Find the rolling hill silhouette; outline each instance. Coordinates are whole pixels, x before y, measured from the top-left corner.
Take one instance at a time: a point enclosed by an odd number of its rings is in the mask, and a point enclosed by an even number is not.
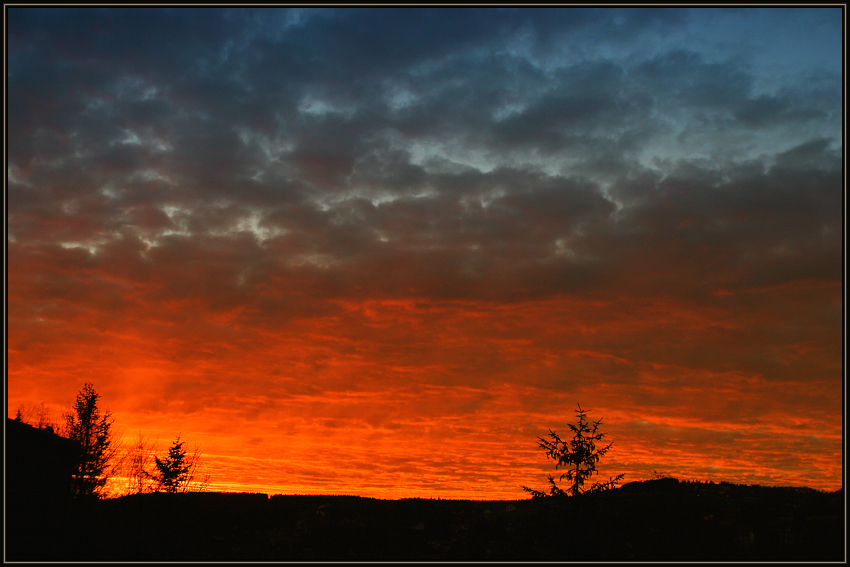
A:
[[[545,498],[511,501],[477,501],[418,499],[384,500],[351,496],[316,496],[219,493],[143,494],[90,502],[65,512],[65,524],[51,533],[41,532],[19,541],[7,540],[8,560],[138,561],[302,561],[306,560],[367,561],[501,560],[536,561],[641,560],[649,561],[728,560],[780,561],[843,560],[844,552],[843,491],[827,493],[806,489],[681,482],[665,480],[629,483],[615,490],[571,498]]]

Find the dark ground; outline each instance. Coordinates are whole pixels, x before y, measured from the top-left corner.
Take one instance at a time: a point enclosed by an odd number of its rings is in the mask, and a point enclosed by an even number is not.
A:
[[[662,479],[629,483],[609,492],[562,499],[543,498],[512,501],[476,501],[419,499],[385,500],[347,496],[296,496],[217,493],[147,494],[83,503],[13,507],[6,508],[6,560],[119,561],[575,561],[845,561],[844,491],[828,493],[805,489],[685,482]]]

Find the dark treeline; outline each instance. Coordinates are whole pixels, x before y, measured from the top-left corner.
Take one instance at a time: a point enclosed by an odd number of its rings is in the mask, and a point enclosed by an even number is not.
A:
[[[841,561],[844,557],[843,491],[829,493],[805,489],[658,480],[628,483],[619,488],[567,498],[535,498],[513,501],[478,501],[418,499],[387,500],[340,496],[297,496],[221,493],[153,493],[90,501],[86,507],[66,511],[64,526],[54,520],[52,532],[27,532],[18,538],[7,538],[8,560],[140,561],[700,561]]]
[[[563,489],[550,474],[548,492],[522,487],[533,496],[528,500],[488,501],[406,499],[393,501],[359,497],[208,493],[188,490],[204,484],[191,484],[198,453],[187,455],[179,436],[162,458],[155,456],[151,467],[149,445],[142,437],[119,459],[111,439],[111,413],[99,411],[94,387],[86,383],[57,433],[43,411],[31,412],[32,426],[20,416],[6,420],[6,559],[12,561],[464,561],[839,561],[844,559],[845,509],[843,490],[830,493],[802,488],[747,486],[725,483],[683,482],[667,477],[616,486],[624,475],[584,486],[596,473],[596,465],[613,445],[595,446],[606,435],[598,431],[602,420],[590,421],[579,405],[570,440],[550,430],[551,439],[539,438],[539,445],[563,472],[558,480],[568,482]],[[129,475],[124,496],[102,499],[105,480],[118,469]]]

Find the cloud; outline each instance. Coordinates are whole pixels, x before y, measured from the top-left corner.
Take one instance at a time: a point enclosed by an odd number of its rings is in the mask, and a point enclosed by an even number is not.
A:
[[[85,381],[95,380],[128,424],[168,437],[174,424],[212,445],[217,462],[236,477],[260,451],[277,459],[273,469],[302,476],[285,486],[319,490],[307,477],[334,465],[310,449],[324,439],[352,463],[352,486],[387,491],[409,459],[383,435],[421,444],[424,471],[411,490],[506,496],[536,470],[533,438],[566,418],[578,400],[613,419],[629,470],[649,472],[661,451],[680,474],[734,474],[747,479],[796,478],[798,464],[774,457],[788,432],[776,425],[804,413],[803,425],[828,424],[822,440],[794,437],[800,452],[817,451],[825,470],[840,471],[834,456],[841,354],[842,174],[840,61],[824,38],[839,28],[805,11],[711,11],[683,9],[207,9],[31,9],[9,8],[7,214],[10,402],[61,404]],[[795,30],[793,13],[813,20],[822,36],[795,31],[801,62],[777,61],[772,51],[781,30]],[[482,469],[490,450],[506,455],[499,488],[474,487],[469,472]],[[739,443],[759,472],[747,473],[741,460],[723,460],[719,446]],[[730,419],[749,420],[753,432],[730,432]],[[346,492],[344,478],[329,474],[336,490]]]

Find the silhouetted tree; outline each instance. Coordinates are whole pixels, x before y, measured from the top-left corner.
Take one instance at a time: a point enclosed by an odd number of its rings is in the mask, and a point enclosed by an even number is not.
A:
[[[115,453],[112,443],[111,427],[113,423],[110,411],[100,412],[97,403],[99,396],[90,383],[86,383],[78,394],[75,402],[70,411],[64,415],[66,436],[80,445],[81,449],[75,472],[72,479],[72,492],[75,497],[99,497],[108,479],[110,471],[108,463]]]
[[[155,456],[155,463],[158,470],[156,478],[160,487],[166,492],[172,493],[177,492],[178,487],[185,482],[190,466],[186,459],[186,452],[178,434],[178,437],[169,449],[167,457],[162,460]]]
[[[192,490],[199,491],[203,491],[209,483],[211,473],[199,471],[200,467],[202,453],[199,445],[196,445],[193,453],[189,458],[189,471],[183,487],[184,492]],[[200,474],[200,480],[196,479]]]
[[[540,447],[545,450],[547,457],[556,460],[556,469],[563,467],[568,470],[560,476],[559,480],[567,479],[572,484],[565,490],[559,487],[551,474],[548,478],[550,489],[549,494],[522,486],[525,491],[529,492],[535,497],[571,495],[575,496],[583,492],[593,492],[613,488],[625,475],[621,474],[604,483],[595,482],[588,491],[583,489],[586,480],[597,473],[595,464],[611,449],[612,443],[597,450],[595,443],[602,440],[606,433],[597,433],[602,421],[588,422],[587,413],[591,410],[584,410],[578,405],[576,412],[578,416],[578,425],[568,424],[575,436],[568,442],[562,440],[555,431],[550,430],[551,441],[538,436]]]
[[[203,491],[209,482],[210,477],[209,473],[204,473],[200,480],[196,480],[196,476],[200,475],[199,468],[202,452],[197,444],[193,452],[190,456],[183,447],[184,443],[180,439],[180,434],[169,449],[168,454],[164,459],[154,458],[156,470],[153,475],[149,475],[145,472],[141,473],[152,479],[154,484],[153,490],[158,491],[162,490],[173,493],[178,492]]]
[[[139,432],[138,439],[129,446],[126,454],[123,459],[123,468],[122,472],[126,482],[124,494],[133,494],[150,492],[156,489],[156,478],[151,472],[151,442]]]

